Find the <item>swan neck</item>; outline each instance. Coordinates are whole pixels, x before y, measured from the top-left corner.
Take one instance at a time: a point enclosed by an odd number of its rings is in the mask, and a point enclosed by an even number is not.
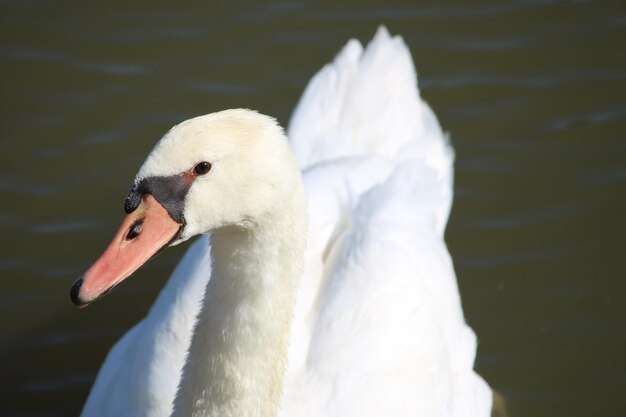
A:
[[[301,275],[306,232],[305,208],[302,197],[283,212],[251,230],[214,234],[212,241],[213,275],[207,285],[203,306],[197,322],[182,380],[175,402],[175,416],[275,416],[278,411],[287,359],[291,325],[297,289]]]

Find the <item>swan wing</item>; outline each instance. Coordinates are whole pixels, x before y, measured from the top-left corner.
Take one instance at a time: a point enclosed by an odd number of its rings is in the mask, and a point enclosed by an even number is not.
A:
[[[410,53],[399,36],[392,38],[383,27],[364,50],[357,41],[350,41],[334,60],[313,77],[293,115],[288,133],[299,161],[306,168],[304,177],[309,203],[310,226],[305,273],[296,308],[290,358],[281,415],[368,416],[392,415],[397,416],[489,416],[491,408],[491,390],[473,370],[477,339],[464,320],[454,270],[443,237],[451,203],[454,153],[432,110],[420,99]]]
[[[343,201],[349,214],[339,221],[326,244],[307,252],[307,274],[296,314],[290,369],[286,382],[283,415],[368,416],[372,415],[489,416],[491,404],[491,391],[473,369],[477,339],[464,321],[453,266],[447,249],[437,230],[433,209],[439,206],[438,200],[444,198],[436,186],[441,180],[433,169],[414,160],[406,160],[394,168],[387,179],[360,194],[343,189],[336,191],[336,201]],[[359,165],[380,168],[380,161],[374,160]],[[354,168],[354,162],[342,161]]]

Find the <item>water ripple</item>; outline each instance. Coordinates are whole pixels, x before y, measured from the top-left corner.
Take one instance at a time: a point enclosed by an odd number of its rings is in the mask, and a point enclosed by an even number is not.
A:
[[[146,64],[141,64],[122,62],[94,62],[59,52],[50,50],[42,50],[23,47],[18,49],[14,48],[0,48],[0,59],[11,61],[42,62],[48,62],[64,66],[86,70],[91,72],[115,75],[135,76],[144,75],[153,72],[153,66]]]
[[[528,47],[532,40],[525,36],[514,36],[509,38],[503,37],[494,39],[492,38],[468,38],[470,37],[436,40],[430,40],[422,42],[425,44],[427,43],[429,47],[435,47],[452,50],[473,51],[494,51],[503,50],[510,51],[511,49]]]
[[[491,17],[509,14],[520,10],[533,8],[539,6],[545,6],[546,2],[542,0],[521,1],[516,1],[505,3],[496,3],[480,7],[466,6],[454,6],[446,5],[445,7],[435,6],[413,6],[383,7],[356,10],[354,9],[341,9],[329,11],[315,12],[307,12],[310,16],[322,19],[347,19],[374,20],[378,22],[386,20],[415,18],[419,17],[424,18],[468,18]]]
[[[588,187],[609,186],[619,184],[626,183],[626,167],[621,166],[617,167],[604,168],[592,173],[587,173],[578,180],[579,184],[584,187]]]
[[[95,221],[86,219],[80,220],[73,219],[73,220],[60,221],[56,222],[49,222],[29,227],[30,230],[35,233],[46,234],[64,233],[85,230],[92,230],[100,224]]]
[[[9,192],[21,195],[27,195],[40,197],[54,194],[58,188],[56,184],[46,184],[39,182],[27,182],[23,179],[11,178],[5,175],[0,175],[0,192]]]
[[[538,226],[545,223],[552,223],[555,221],[562,221],[578,219],[588,216],[593,210],[593,205],[582,206],[573,206],[569,204],[554,206],[546,206],[539,209],[525,209],[517,213],[499,217],[495,216],[483,217],[478,217],[470,223],[470,228],[477,230],[517,230],[526,229],[533,226]]]
[[[50,220],[37,223],[8,213],[0,213],[0,227],[7,229],[19,230],[23,232],[27,232],[35,234],[51,234],[64,233],[88,230],[93,230],[105,225],[101,222],[92,219],[81,219],[73,218],[64,220],[48,221]]]
[[[259,86],[255,84],[240,84],[220,82],[201,81],[195,80],[197,81],[191,81],[183,82],[182,84],[186,89],[194,91],[206,92],[215,94],[241,96],[249,96],[255,94],[259,91]]]
[[[551,131],[559,131],[566,130],[573,127],[582,126],[593,125],[611,122],[617,120],[622,120],[626,115],[626,106],[619,106],[619,107],[604,109],[596,109],[586,113],[569,116],[562,118],[558,118],[549,122],[547,129]]]
[[[481,256],[474,256],[470,258],[463,258],[459,260],[459,264],[468,268],[493,268],[507,265],[532,264],[536,264],[541,261],[560,259],[566,259],[575,255],[580,252],[580,248],[566,247],[544,246],[546,247],[538,247],[522,252],[518,250],[507,253],[497,253]]]
[[[470,86],[488,86],[531,87],[556,88],[583,81],[622,81],[626,80],[626,72],[616,71],[604,71],[593,69],[576,69],[567,71],[561,71],[554,73],[518,76],[487,74],[474,74],[466,73],[455,75],[450,75],[443,77],[432,77],[422,82],[422,85],[431,88],[454,88]]]
[[[44,380],[34,381],[23,385],[23,389],[32,393],[62,391],[91,383],[93,376],[91,373],[83,373],[85,374],[75,373],[71,374],[67,373],[61,377],[51,378]]]

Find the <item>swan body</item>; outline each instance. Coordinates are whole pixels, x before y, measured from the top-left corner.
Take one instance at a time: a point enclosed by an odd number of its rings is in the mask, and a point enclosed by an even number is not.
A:
[[[147,178],[168,178],[205,158],[214,164],[206,178],[195,178],[183,197],[185,221],[172,243],[211,231],[192,245],[146,316],[114,346],[103,365],[83,410],[83,416],[212,416],[490,416],[493,393],[473,369],[477,339],[464,320],[454,270],[443,237],[452,199],[453,151],[428,105],[420,99],[412,59],[403,41],[381,28],[365,50],[354,39],[312,79],[293,115],[288,134],[293,157],[282,132],[272,119],[247,110],[231,110],[193,119],[173,128],[156,146],[138,173],[134,187]],[[97,290],[84,279],[74,295],[79,298]]]

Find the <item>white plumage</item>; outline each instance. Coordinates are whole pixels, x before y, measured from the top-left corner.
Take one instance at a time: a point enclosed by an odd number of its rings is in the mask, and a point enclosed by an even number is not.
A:
[[[454,270],[442,236],[452,201],[453,152],[432,111],[419,97],[414,67],[408,50],[400,37],[391,38],[382,27],[365,50],[354,39],[312,79],[293,115],[287,135],[303,174],[309,213],[309,229],[303,277],[297,295],[279,416],[490,416],[492,395],[486,383],[473,371],[477,339],[464,321]],[[169,416],[204,293],[211,272],[210,239],[203,237],[193,244],[143,321],[137,324],[114,346],[103,365],[83,411],[83,416]]]

